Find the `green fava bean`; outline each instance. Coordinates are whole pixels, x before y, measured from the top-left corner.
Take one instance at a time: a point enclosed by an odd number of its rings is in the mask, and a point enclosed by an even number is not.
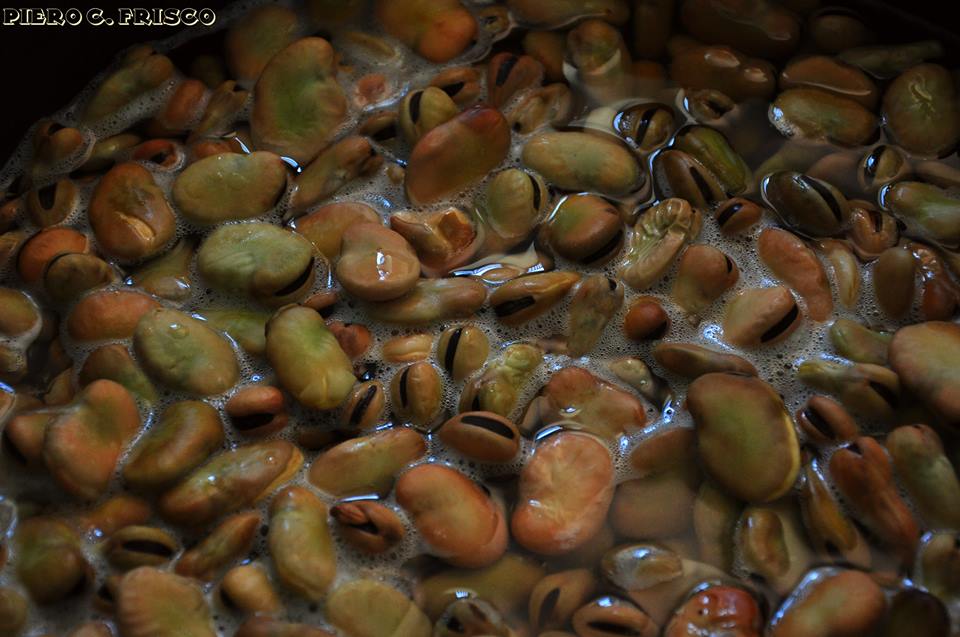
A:
[[[284,585],[309,600],[318,601],[323,599],[336,574],[336,558],[327,520],[327,506],[315,495],[304,487],[289,487],[276,495],[272,502],[268,544],[277,574]]]
[[[431,623],[426,616],[412,601],[399,591],[383,583],[368,579],[358,579],[339,586],[331,593],[326,605],[328,618],[332,623],[350,637],[431,637]]]
[[[201,589],[188,579],[150,567],[145,566],[131,571],[122,579],[117,587],[116,604],[116,616],[120,634],[127,637],[213,637],[217,634],[213,627],[210,609]]]
[[[149,489],[172,483],[202,463],[211,453],[222,445],[224,438],[223,426],[215,409],[208,404],[200,401],[182,401],[172,405],[164,411],[148,432],[133,449],[123,471],[123,478],[132,488]]]
[[[171,60],[165,56],[153,53],[148,50],[141,49],[131,54],[123,65],[102,82],[84,109],[82,120],[86,122],[95,122],[115,113],[142,95],[158,87],[173,76],[174,70]]]
[[[904,72],[891,83],[883,99],[883,111],[887,129],[899,145],[912,152],[923,155],[942,156],[952,150],[960,139],[960,107],[957,102],[957,94],[953,78],[946,68],[933,64],[921,64]]]
[[[257,147],[290,157],[301,163],[307,163],[325,146],[345,115],[347,107],[346,98],[336,79],[336,54],[327,41],[317,37],[307,37],[292,43],[272,57],[265,67],[254,89],[254,99],[251,120],[251,132]]]
[[[133,336],[133,345],[141,363],[148,375],[170,388],[201,396],[220,394],[233,386],[239,378],[239,365],[230,342],[204,322],[178,311],[162,308],[146,313],[138,324]]]
[[[284,162],[278,156],[268,152],[255,152],[250,154],[226,153],[210,156],[189,165],[174,181],[172,193],[174,202],[187,220],[201,224],[212,224],[255,217],[264,214],[275,205],[286,184],[286,170]]]
[[[751,171],[740,155],[735,151],[722,133],[707,126],[694,125],[684,128],[675,136],[673,146],[688,153],[698,160],[718,178],[728,196],[733,196],[744,192],[750,185],[752,178]]]
[[[341,348],[332,332],[327,328],[322,317],[312,309],[300,306],[289,306],[278,311],[266,326],[266,356],[276,372],[282,386],[302,404],[311,409],[332,409],[345,400],[356,381],[350,360]]]
[[[227,334],[244,350],[250,354],[259,356],[264,354],[266,346],[265,337],[265,327],[272,314],[255,310],[237,309],[210,309],[201,311],[197,313],[215,328]]]
[[[960,485],[953,467],[945,454],[940,438],[934,430],[924,424],[898,427],[887,437],[886,444],[896,472],[924,518],[933,527],[941,528],[960,529],[960,510],[952,504],[960,500]]]
[[[912,181],[903,181],[887,186],[881,190],[879,198],[882,206],[907,225],[908,229],[939,244],[952,249],[960,247],[960,200],[955,193],[932,184]]]
[[[201,526],[214,521],[219,517],[250,505],[269,494],[279,485],[292,477],[302,465],[303,457],[298,448],[283,439],[246,445],[216,456],[195,470],[159,499],[158,509],[162,517],[176,524],[188,526]]]
[[[895,334],[889,349],[890,366],[896,372],[904,386],[939,417],[944,424],[953,428],[960,427],[960,368],[956,363],[960,354],[960,326],[947,322],[928,322],[902,328]]]
[[[204,279],[213,287],[224,292],[249,295],[266,304],[275,306],[299,299],[311,288],[315,275],[314,247],[307,238],[292,231],[266,223],[255,222],[222,226],[213,231],[202,244],[198,252],[197,266]]]
[[[642,184],[643,176],[639,164],[632,154],[620,143],[608,137],[582,132],[551,132],[541,134],[528,141],[522,152],[522,160],[527,166],[543,175],[546,180],[562,189],[576,191],[591,191],[606,195],[617,196],[625,195],[635,190]]]
[[[856,101],[817,89],[805,88],[796,88],[786,90],[778,96],[771,107],[771,120],[781,133],[788,137],[830,141],[845,146],[857,146],[865,144],[874,138],[877,126],[877,117]]]
[[[720,373],[711,373],[698,377],[690,385],[686,404],[693,417],[698,437],[698,452],[706,470],[730,493],[749,502],[769,502],[784,494],[793,486],[800,468],[800,450],[792,420],[777,392],[767,383],[757,378]]]

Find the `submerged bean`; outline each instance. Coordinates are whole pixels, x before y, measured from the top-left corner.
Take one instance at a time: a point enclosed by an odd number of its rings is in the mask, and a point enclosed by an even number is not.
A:
[[[201,396],[220,394],[233,386],[239,378],[239,365],[230,343],[217,332],[201,321],[179,311],[158,308],[144,315],[133,334],[133,345],[141,363],[147,373],[163,384],[174,389]]]
[[[63,489],[76,497],[86,500],[94,500],[106,491],[124,448],[139,431],[141,424],[140,415],[132,395],[122,386],[110,380],[96,380],[78,394],[75,401],[46,426],[43,444],[43,459],[55,479]]]
[[[686,428],[671,428],[644,439],[631,451],[630,460],[637,477],[621,483],[617,487],[610,513],[611,525],[618,534],[631,539],[653,539],[675,537],[691,527],[693,506],[700,480],[700,472],[696,467],[695,436],[693,430]]]
[[[805,384],[833,395],[856,415],[884,422],[891,422],[900,403],[901,388],[898,375],[886,367],[863,363],[838,362],[822,358],[803,361],[797,368],[797,377]]]
[[[260,216],[274,207],[286,187],[287,173],[285,164],[278,156],[268,152],[255,152],[248,155],[233,153],[214,155],[191,164],[175,179],[172,191],[173,201],[187,220],[202,224],[211,224]]]
[[[515,343],[506,347],[498,360],[491,362],[485,369],[482,374],[466,385],[460,399],[459,411],[489,411],[508,418],[514,410],[521,390],[530,377],[543,361],[543,351],[538,347],[524,343]]]
[[[437,346],[437,361],[452,377],[456,381],[463,380],[482,367],[489,353],[489,341],[485,333],[479,328],[473,325],[465,325],[461,327],[448,328],[440,335]]]
[[[124,467],[123,476],[127,483],[136,489],[151,489],[172,483],[203,462],[211,453],[222,445],[224,438],[223,427],[215,410],[206,403],[198,401],[182,401],[168,407],[132,451]]]
[[[552,411],[552,422],[564,421],[567,427],[586,430],[606,440],[614,440],[624,432],[631,432],[645,424],[646,414],[643,404],[633,395],[599,378],[584,368],[571,366],[559,370],[553,374],[542,392]]]
[[[889,349],[889,363],[905,387],[940,418],[945,425],[955,429],[960,423],[960,376],[955,362],[960,351],[960,326],[947,322],[927,322],[901,328],[895,334]]]
[[[883,109],[886,127],[895,141],[905,149],[917,154],[941,156],[951,151],[960,139],[960,108],[957,104],[957,97],[954,79],[946,68],[933,64],[922,64],[913,67],[899,75],[889,86],[883,98]]]
[[[204,240],[197,254],[197,270],[210,286],[222,292],[248,295],[267,305],[276,307],[299,300],[310,290],[316,274],[316,263],[312,243],[299,234],[262,221],[219,226]]]
[[[255,536],[261,525],[260,513],[251,511],[238,513],[228,517],[215,527],[195,546],[184,552],[175,565],[175,571],[181,575],[195,578],[204,582],[209,582],[215,579],[219,572],[232,562],[248,552],[252,546]]]
[[[331,515],[338,524],[339,533],[353,546],[369,554],[378,554],[388,551],[404,538],[405,528],[399,517],[392,509],[377,501],[365,500],[344,501],[331,508]]]
[[[119,630],[124,637],[154,637],[178,635],[193,637],[213,637],[217,634],[213,627],[211,612],[200,588],[185,578],[150,567],[142,567],[131,571],[122,579],[118,587],[115,613]]]
[[[672,299],[690,316],[695,316],[705,311],[721,296],[729,289],[735,285],[739,277],[739,270],[735,262],[721,251],[711,246],[700,244],[689,247],[680,259],[679,268],[671,292]]]
[[[133,261],[159,254],[174,235],[176,222],[174,214],[163,192],[147,169],[136,163],[123,163],[114,167],[100,180],[91,198],[88,210],[89,221],[101,249],[108,255],[126,261]]]
[[[638,290],[648,289],[664,275],[683,246],[695,239],[699,233],[701,225],[701,215],[686,200],[673,198],[663,201],[645,211],[637,221],[629,238],[626,251],[620,265],[619,274],[627,284]]]
[[[332,624],[351,637],[386,637],[403,635],[410,637],[429,637],[431,633],[431,624],[427,617],[413,602],[402,593],[389,585],[373,579],[357,579],[337,586],[330,594],[326,604],[327,617]]]
[[[40,604],[53,604],[83,591],[93,578],[92,571],[83,554],[78,534],[62,520],[46,517],[33,517],[20,522],[13,539],[18,551],[16,570],[17,576],[33,600]]]
[[[462,53],[476,36],[478,27],[476,19],[458,0],[444,0],[437,2],[426,2],[422,0],[378,0],[374,7],[374,15],[388,33],[416,51],[420,55],[430,61],[438,63],[446,62]]]
[[[599,341],[607,325],[623,304],[623,285],[614,279],[599,275],[593,275],[581,281],[571,300],[569,311],[570,318],[567,330],[567,344],[568,354],[573,358],[589,353]]]
[[[897,428],[888,435],[885,443],[897,474],[925,521],[933,527],[942,528],[960,529],[960,512],[952,505],[960,496],[960,485],[953,467],[945,454],[941,440],[935,431],[926,425],[912,425]]]
[[[409,293],[395,300],[369,304],[367,309],[370,317],[376,320],[405,325],[418,325],[457,318],[464,318],[473,314],[483,305],[487,297],[487,289],[481,282],[471,279],[458,277],[442,279],[420,279]]]
[[[723,321],[723,339],[732,344],[746,348],[755,348],[776,343],[788,337],[799,326],[803,315],[789,290],[781,285],[767,288],[753,288],[742,291],[727,303]]]
[[[886,604],[882,589],[866,574],[858,571],[847,570],[835,574],[829,573],[819,577],[815,575],[809,576],[803,581],[797,591],[777,613],[771,623],[770,637],[797,637],[816,634],[826,637],[852,637],[870,633],[882,620]]]

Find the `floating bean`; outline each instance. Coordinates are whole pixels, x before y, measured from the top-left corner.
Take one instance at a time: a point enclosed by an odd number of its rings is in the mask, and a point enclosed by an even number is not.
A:
[[[189,474],[174,487],[163,494],[159,502],[159,511],[163,517],[177,524],[187,526],[199,526],[213,521],[222,515],[236,511],[265,497],[299,470],[303,459],[299,450],[287,441],[278,440],[241,446],[216,456]]]
[[[425,464],[410,469],[398,479],[396,487],[397,501],[410,515],[414,525],[429,546],[429,551],[454,566],[473,568],[489,566],[502,556],[506,548],[508,535],[504,511],[479,486],[455,470],[437,464]]]
[[[687,201],[680,199],[667,199],[644,212],[636,223],[628,240],[627,249],[620,265],[619,274],[627,284],[636,289],[643,290],[653,285],[662,277],[684,245],[695,238],[699,233],[701,225],[701,215]]]
[[[326,144],[346,114],[346,99],[336,80],[335,52],[326,40],[316,37],[308,37],[293,42],[275,54],[264,67],[254,89],[253,109],[251,116],[251,131],[258,148],[271,151],[304,163],[315,157]]]
[[[450,120],[432,129],[418,141],[411,153],[406,172],[405,185],[407,196],[413,204],[425,204],[465,189],[483,177],[506,157],[510,139],[509,126],[500,112],[490,107],[478,106],[466,110]]]
[[[598,275],[593,275],[581,281],[571,300],[569,311],[570,319],[567,330],[567,347],[569,355],[574,358],[589,353],[600,339],[607,324],[619,310],[623,303],[623,285],[614,279]]]
[[[318,601],[324,598],[335,577],[337,568],[333,542],[328,527],[326,505],[315,495],[304,487],[288,487],[274,496],[270,509],[270,525],[267,540],[271,558],[278,577],[283,585],[308,600]]]
[[[378,432],[369,436],[354,438],[335,446],[321,454],[311,466],[308,475],[309,481],[320,489],[338,497],[373,494],[384,496],[391,490],[396,476],[408,464],[422,457],[426,451],[426,443],[422,435],[411,429],[395,428]]]
[[[531,459],[525,464],[520,476],[518,504],[512,515],[511,528],[513,538],[528,550],[547,555],[554,555],[572,551],[588,541],[598,532],[613,496],[613,466],[608,450],[593,437],[580,433],[560,432],[541,441]]]
[[[289,306],[278,311],[266,325],[266,356],[276,371],[281,384],[300,403],[311,409],[330,409],[342,403],[356,382],[352,369],[352,364],[318,313],[304,306]]]
[[[393,510],[378,502],[367,500],[344,501],[331,508],[331,515],[337,523],[340,534],[353,546],[369,554],[379,554],[389,550],[402,540],[405,534],[403,523]]]

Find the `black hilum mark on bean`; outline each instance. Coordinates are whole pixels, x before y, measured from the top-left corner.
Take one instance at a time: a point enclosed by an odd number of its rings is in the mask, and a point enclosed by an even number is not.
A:
[[[273,294],[276,296],[285,296],[296,291],[306,283],[312,273],[314,265],[314,261],[312,258],[304,270],[286,286],[278,290]]]
[[[506,301],[493,307],[495,314],[499,317],[506,317],[519,312],[536,304],[535,299],[531,296],[526,296],[517,299]]]
[[[461,91],[464,87],[465,83],[461,81],[445,85],[440,87],[447,94],[452,97]]]
[[[44,209],[48,209],[52,208],[55,202],[55,197],[56,185],[49,185],[37,191],[37,195],[39,203]]]
[[[583,259],[583,263],[590,263],[597,261],[606,256],[618,247],[623,234],[622,230],[618,230],[614,236],[609,241],[596,251]]]
[[[455,360],[456,352],[462,334],[463,328],[457,328],[452,333],[447,346],[444,359],[444,366],[447,371],[452,373]]]
[[[357,530],[368,534],[375,535],[379,535],[380,531],[378,527],[370,521],[365,522],[356,524],[349,524],[350,527]]]
[[[646,134],[650,124],[657,110],[656,108],[651,108],[644,111],[641,116],[636,130],[634,133],[634,141],[638,144],[642,146]]]
[[[235,428],[240,431],[249,431],[268,425],[274,418],[274,414],[268,413],[257,413],[248,415],[232,417],[231,420]]]
[[[513,431],[501,422],[495,419],[478,415],[465,415],[460,418],[463,423],[481,428],[489,431],[497,435],[510,439],[514,437]]]
[[[818,181],[809,177],[803,176],[802,178],[803,182],[818,193],[830,209],[837,221],[842,221],[842,215],[839,204],[831,191],[824,185]]]
[[[589,627],[600,632],[631,637],[640,635],[641,633],[635,629],[624,625],[606,621],[593,621],[588,623]]]
[[[833,432],[827,420],[817,411],[811,408],[807,408],[802,413],[814,428],[829,439],[833,439]]]
[[[377,392],[377,388],[375,385],[371,385],[364,394],[355,406],[350,415],[349,423],[354,426],[358,425]]]
[[[536,212],[539,210],[541,202],[541,194],[538,182],[532,175],[528,174],[529,179],[533,190],[533,208]]]
[[[796,319],[799,313],[799,307],[794,303],[789,311],[785,314],[783,318],[762,334],[760,341],[764,343],[774,339],[787,330]]]
[[[560,594],[559,588],[553,588],[543,598],[538,618],[538,624],[542,626],[547,623],[557,604]]]
[[[697,187],[703,197],[705,202],[712,202],[714,199],[710,190],[710,188],[702,174],[694,167],[690,167],[689,172]]]
[[[738,212],[743,208],[743,204],[740,201],[724,208],[717,217],[718,226],[722,227]]]
[[[892,407],[896,407],[899,401],[897,397],[890,388],[880,383],[873,381],[869,381],[868,383],[873,390],[889,405]]]
[[[158,542],[147,540],[131,540],[123,543],[123,548],[129,551],[164,557],[168,557],[174,553],[170,548]]]
[[[409,107],[411,120],[416,123],[419,119],[420,113],[420,103],[423,95],[423,91],[416,91],[411,97]]]
[[[513,55],[505,59],[498,69],[495,81],[496,86],[502,86],[507,80],[513,68],[519,59],[518,56]]]
[[[401,406],[406,407],[408,403],[408,393],[407,382],[409,371],[409,367],[402,372],[399,382],[399,386],[400,398]]]

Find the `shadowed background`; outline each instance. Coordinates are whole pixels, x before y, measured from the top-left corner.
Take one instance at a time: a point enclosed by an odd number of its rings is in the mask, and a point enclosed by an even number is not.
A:
[[[4,163],[26,130],[34,121],[59,109],[85,86],[91,77],[108,65],[118,51],[137,43],[166,38],[176,33],[184,27],[95,27],[84,24],[76,27],[56,27],[0,26],[0,58],[4,67],[4,83],[0,105],[3,121],[0,131],[0,164]],[[949,63],[956,63],[960,45],[960,34],[950,27],[956,26],[958,9],[941,0],[896,0],[885,2],[874,0],[847,0],[843,2],[831,2],[824,0],[823,5],[844,5],[857,9],[868,24],[878,32],[882,40],[903,42],[926,37],[937,37],[953,52]],[[183,0],[177,3],[154,0],[127,0],[126,6],[211,8],[219,13],[231,3],[223,0]],[[3,7],[28,7],[55,6],[63,9],[74,6],[84,11],[91,6],[99,6],[109,15],[114,15],[116,3],[81,3],[53,0],[41,3],[15,2],[3,0]],[[200,42],[173,58],[182,70],[185,66],[184,60],[197,51],[217,47],[219,36]]]

